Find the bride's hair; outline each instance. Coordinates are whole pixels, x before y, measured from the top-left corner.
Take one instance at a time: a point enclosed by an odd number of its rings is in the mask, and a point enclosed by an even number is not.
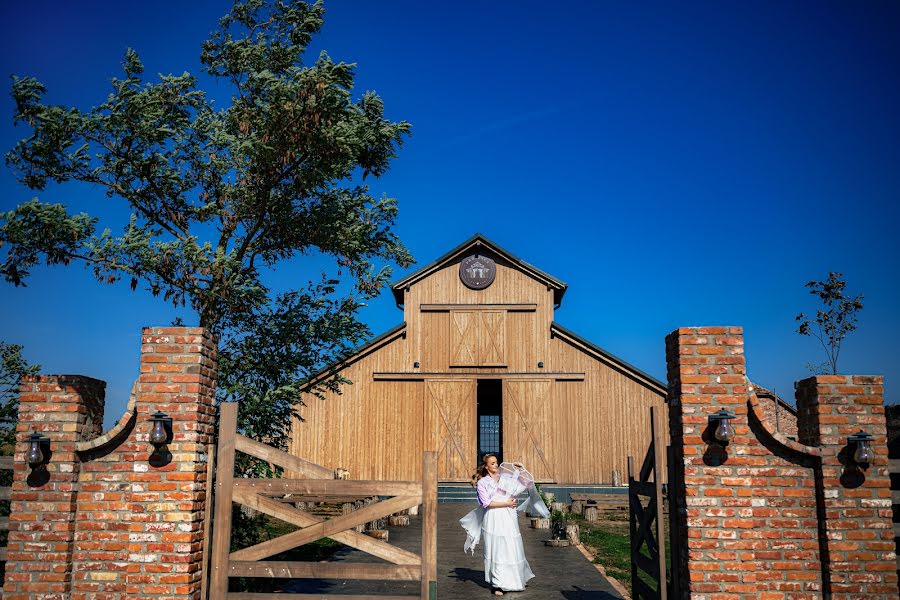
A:
[[[488,453],[488,454],[483,455],[481,465],[477,468],[473,474],[471,479],[471,483],[474,487],[480,479],[488,475],[487,465],[489,458],[497,458],[495,454]]]

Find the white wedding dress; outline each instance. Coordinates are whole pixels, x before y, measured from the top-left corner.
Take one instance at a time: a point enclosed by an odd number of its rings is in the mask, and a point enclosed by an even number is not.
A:
[[[505,591],[523,591],[527,582],[535,576],[525,557],[523,543],[518,523],[518,511],[531,510],[546,517],[549,512],[535,489],[531,475],[523,468],[517,468],[508,463],[502,463],[498,479],[483,477],[477,484],[479,506],[459,521],[467,532],[466,551],[472,552],[482,536],[486,582],[493,587]],[[527,490],[530,497],[516,508],[486,508],[491,502],[508,500]]]

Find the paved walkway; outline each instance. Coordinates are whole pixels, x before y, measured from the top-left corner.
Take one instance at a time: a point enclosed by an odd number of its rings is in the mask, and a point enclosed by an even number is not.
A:
[[[504,597],[513,600],[550,600],[562,598],[568,600],[612,600],[623,598],[576,547],[553,548],[544,546],[543,541],[549,537],[548,531],[531,529],[520,515],[520,528],[524,539],[526,556],[536,576],[523,593],[508,592]],[[458,504],[440,504],[438,514],[438,600],[474,600],[492,597],[483,576],[483,564],[480,545],[473,556],[463,553],[465,534],[457,520],[475,506]],[[345,581],[303,581],[295,580],[284,587],[285,592],[332,594],[403,595],[418,594],[419,582]],[[390,529],[390,543],[418,553],[421,547],[421,531],[420,520],[414,517],[409,527],[394,527]],[[351,549],[338,555],[335,559],[357,562],[380,562],[378,559]]]

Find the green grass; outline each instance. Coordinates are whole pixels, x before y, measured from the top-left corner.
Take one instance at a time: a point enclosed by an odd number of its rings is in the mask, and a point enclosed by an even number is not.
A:
[[[265,560],[280,561],[293,561],[316,562],[330,560],[344,545],[329,538],[324,538],[292,549]]]
[[[630,542],[627,528],[622,528],[620,524],[602,521],[592,524],[585,521],[580,522],[581,529],[580,538],[583,545],[590,546],[595,554],[594,562],[603,565],[609,576],[615,578],[630,588],[631,572]]]
[[[602,565],[605,569],[608,576],[614,578],[623,584],[633,596],[631,588],[631,562],[629,528],[628,521],[614,520],[599,521],[592,523],[579,519],[581,542],[591,550],[595,557],[593,562]],[[639,577],[653,589],[657,589],[657,584],[647,575],[639,570]],[[669,542],[666,538],[665,545],[667,571],[670,567]],[[644,556],[650,557],[643,551]]]

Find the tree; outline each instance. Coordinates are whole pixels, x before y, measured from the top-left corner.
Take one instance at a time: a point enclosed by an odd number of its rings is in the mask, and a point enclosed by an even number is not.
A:
[[[221,358],[219,386],[221,400],[241,400],[256,410],[243,410],[241,428],[282,446],[299,383],[311,370],[369,334],[356,317],[357,309],[389,280],[391,265],[408,266],[413,259],[391,230],[398,210],[394,199],[372,197],[364,180],[382,175],[410,130],[410,124],[386,119],[382,100],[372,91],[353,98],[355,65],[332,61],[325,52],[306,64],[303,52],[323,24],[324,6],[291,0],[237,0],[202,47],[201,62],[208,78],[232,90],[231,102],[219,109],[191,74],[163,75],[153,82],[146,79],[137,52],[126,50],[122,77],[113,79],[107,100],[90,110],[44,104],[45,87],[33,77],[14,77],[15,122],[32,130],[6,157],[21,183],[40,192],[48,183],[85,182],[101,188],[111,200],[127,203],[132,215],[117,234],[97,228],[98,217],[69,211],[64,205],[31,200],[0,217],[0,244],[7,253],[0,272],[13,285],[24,285],[34,265],[83,263],[101,283],[128,282],[133,290],[140,285],[169,302],[194,309],[200,324],[219,336]],[[304,291],[276,292],[266,284],[266,276],[286,260],[316,252],[333,257],[344,281],[328,276],[310,278]]]
[[[842,280],[842,274],[838,272],[830,272],[827,281],[811,281],[806,284],[810,294],[818,297],[824,308],[817,309],[815,321],[811,321],[803,312],[794,319],[799,322],[797,332],[803,335],[814,337],[819,340],[826,353],[828,360],[817,367],[807,367],[816,372],[820,372],[825,368],[830,369],[831,374],[838,374],[838,360],[842,343],[847,334],[856,329],[857,315],[863,307],[862,301],[864,297],[862,294],[851,297],[845,294],[846,283]]]
[[[900,404],[887,404],[885,407],[885,415],[887,431],[888,459],[896,459],[900,458]]]
[[[15,430],[18,419],[18,407],[20,383],[23,376],[37,374],[40,369],[39,365],[29,364],[21,354],[22,346],[0,341],[0,454],[6,455],[11,454],[15,443]]]

